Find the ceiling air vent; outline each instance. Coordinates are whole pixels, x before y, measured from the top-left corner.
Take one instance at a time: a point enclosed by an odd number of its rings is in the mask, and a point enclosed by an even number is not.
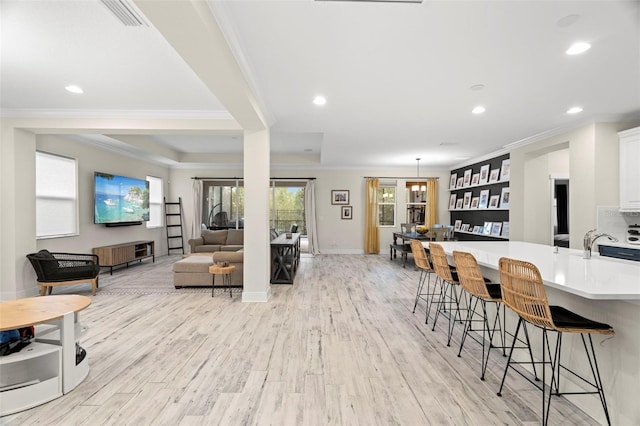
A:
[[[100,0],[125,26],[148,26],[142,17],[142,16],[130,2],[126,0]]]

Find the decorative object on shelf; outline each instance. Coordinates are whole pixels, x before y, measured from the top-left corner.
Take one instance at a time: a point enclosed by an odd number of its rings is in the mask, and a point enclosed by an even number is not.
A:
[[[463,186],[463,177],[460,177],[457,179],[456,188],[462,188]]]
[[[491,233],[492,236],[499,236],[501,235],[502,223],[500,222],[494,222],[492,226]]]
[[[429,229],[425,226],[417,226],[416,228],[416,232],[421,235],[423,235],[427,233]]]
[[[463,208],[465,209],[469,209],[470,207],[471,200],[472,196],[472,192],[469,191],[464,193],[463,204]]]
[[[483,235],[491,235],[491,232],[493,223],[491,222],[484,222],[483,231]]]
[[[471,204],[471,209],[477,209],[479,204],[479,197],[472,197]]]
[[[349,190],[332,190],[331,193],[331,204],[336,205],[348,205],[349,203]]]
[[[463,203],[463,199],[461,198],[459,199],[457,199],[456,204],[456,209],[462,209]]]
[[[481,226],[477,225],[476,224],[473,228],[473,233],[478,234],[482,234],[482,232],[483,228]]]
[[[469,230],[470,224],[462,224],[461,229],[462,232],[468,232]]]
[[[457,177],[457,173],[453,173],[450,178],[450,189],[455,189],[456,187]]]
[[[500,176],[502,181],[508,180],[510,175],[510,159],[506,159],[502,161],[501,170]]]
[[[503,237],[508,238],[509,238],[509,223],[508,221],[504,221],[502,224],[502,229],[501,233]]]
[[[486,164],[481,167],[480,172],[479,182],[482,186],[482,184],[486,184],[488,182],[490,165]]]
[[[478,185],[479,183],[479,178],[480,174],[478,173],[476,173],[472,175],[472,179],[471,183],[472,187],[474,185]]]
[[[455,231],[460,231],[461,229],[462,223],[462,219],[461,221],[460,219],[455,221],[454,228]]]
[[[454,193],[450,195],[449,208],[450,210],[455,209],[457,197],[458,196]]]
[[[500,195],[493,195],[491,196],[490,197],[489,204],[489,208],[494,208],[494,209],[499,207],[500,197]]]
[[[509,193],[510,189],[509,187],[505,187],[503,188],[502,189],[501,195],[500,208],[504,209],[509,208]]]
[[[342,206],[341,211],[341,219],[352,219],[352,206]]]
[[[464,177],[463,186],[465,187],[470,186],[471,182],[472,169],[466,169],[464,173]]]
[[[490,192],[487,188],[486,190],[482,190],[480,193],[480,198],[478,208],[486,208],[488,207],[488,203],[489,195]]]
[[[498,169],[492,169],[490,173],[489,179],[489,183],[493,183],[497,182],[499,178],[499,174],[500,170]]]

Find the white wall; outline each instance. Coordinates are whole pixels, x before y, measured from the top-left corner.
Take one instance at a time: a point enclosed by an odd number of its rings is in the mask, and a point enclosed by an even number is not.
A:
[[[411,176],[415,174],[414,168],[396,168],[394,169],[366,169],[348,170],[344,169],[324,170],[276,170],[272,172],[271,177],[293,178],[316,177],[316,197],[319,246],[321,253],[364,253],[364,200],[365,176]],[[172,169],[170,179],[170,193],[173,198],[182,197],[185,208],[185,221],[190,231],[193,217],[192,177],[242,177],[242,170],[200,169],[196,170]],[[439,177],[439,223],[449,224],[448,201],[448,186],[449,170],[431,170],[424,168],[420,176]],[[392,232],[399,229],[399,224],[405,221],[404,199],[401,195],[397,209],[396,228],[381,228],[380,237],[380,253],[386,253],[392,240]],[[350,190],[350,204],[353,208],[353,220],[341,220],[341,206],[331,204],[331,190]],[[404,187],[404,181],[398,180],[399,190]]]
[[[51,251],[63,251],[85,253],[90,253],[93,247],[145,239],[154,240],[156,255],[162,255],[167,253],[166,236],[165,228],[147,229],[145,224],[132,226],[116,227],[108,227],[94,224],[94,171],[116,174],[143,179],[148,175],[159,177],[165,181],[165,194],[167,189],[168,168],[140,161],[134,158],[117,154],[113,152],[97,148],[86,143],[76,141],[60,135],[38,135],[36,139],[36,149],[42,151],[76,158],[78,163],[79,236],[37,240],[37,249],[47,249]]]

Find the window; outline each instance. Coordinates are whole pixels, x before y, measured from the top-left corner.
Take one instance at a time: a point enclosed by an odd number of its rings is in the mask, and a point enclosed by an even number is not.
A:
[[[289,232],[293,224],[297,225],[297,231],[303,235],[307,235],[305,216],[305,190],[306,182],[285,180],[272,180],[270,189],[271,193],[270,200],[270,221],[271,227],[279,232]]]
[[[426,205],[426,186],[425,182],[407,182],[405,193],[405,200],[407,208],[407,223],[425,224]]]
[[[36,152],[35,166],[36,176],[36,238],[41,239],[78,235],[78,206],[77,173],[77,159],[41,152]]]
[[[163,182],[162,178],[150,176],[146,176],[146,179],[149,183],[149,219],[146,223],[147,228],[163,227],[162,215],[163,211],[163,201],[164,197],[163,192]]]
[[[380,183],[378,191],[378,224],[382,227],[395,227],[396,194],[396,182],[389,182],[387,183]]]

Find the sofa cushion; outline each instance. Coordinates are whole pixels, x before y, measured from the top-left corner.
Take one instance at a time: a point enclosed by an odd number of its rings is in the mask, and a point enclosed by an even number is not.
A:
[[[231,245],[242,246],[243,244],[243,240],[244,230],[240,229],[229,229],[226,241],[226,245]]]
[[[195,252],[198,253],[214,253],[212,252],[220,251],[222,246],[218,245],[200,245],[195,247]]]
[[[190,256],[178,261],[173,264],[173,272],[192,273],[208,273],[209,268],[213,263],[213,258],[210,256]]]
[[[228,234],[227,230],[202,230],[202,236],[205,245],[225,245],[227,240],[227,234]]]
[[[243,246],[239,245],[227,245],[225,246],[221,246],[221,249],[218,251],[229,252],[236,252],[243,248]]]

